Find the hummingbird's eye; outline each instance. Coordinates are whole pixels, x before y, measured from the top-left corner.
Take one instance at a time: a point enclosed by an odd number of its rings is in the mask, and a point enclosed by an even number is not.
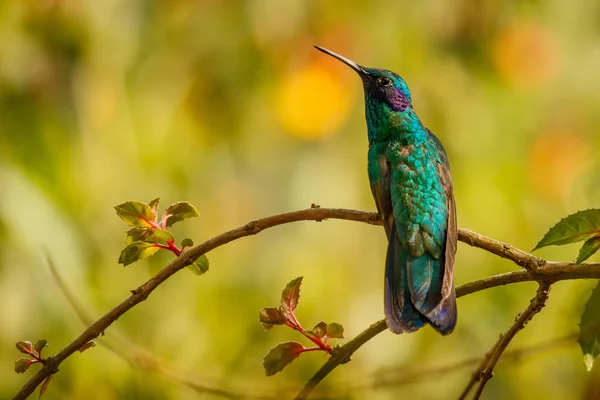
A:
[[[387,77],[381,77],[378,79],[378,83],[383,86],[388,86],[392,84],[392,80]]]

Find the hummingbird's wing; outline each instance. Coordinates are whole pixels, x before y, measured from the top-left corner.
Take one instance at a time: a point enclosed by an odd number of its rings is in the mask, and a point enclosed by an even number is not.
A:
[[[386,268],[386,278],[392,289],[403,291],[403,298],[408,292],[410,306],[399,298],[400,313],[396,313],[396,318],[400,324],[406,324],[406,309],[413,308],[440,333],[445,334],[452,332],[456,321],[456,307],[453,280],[453,264],[456,245],[456,217],[452,187],[446,155],[439,141],[435,138],[430,141],[434,148],[404,149],[399,152],[388,153],[389,157],[399,161],[394,165],[389,177],[390,191],[393,214],[398,240],[394,265],[390,265],[389,259]],[[418,153],[431,155],[415,161],[410,154]],[[413,325],[413,329],[418,329],[419,325]],[[394,244],[390,237],[390,247]],[[388,249],[388,259],[392,250]]]
[[[371,149],[369,155],[369,168],[371,189],[389,241],[386,259],[385,278],[385,292],[384,297],[386,321],[390,330],[396,334],[414,331],[425,325],[425,319],[411,303],[411,296],[408,286],[408,281],[406,267],[406,260],[407,254],[399,240],[390,191],[390,164],[385,153],[381,154],[377,149]]]
[[[457,314],[456,297],[453,279],[453,274],[458,232],[456,214],[456,208],[449,168],[447,161],[438,162],[438,174],[440,177],[446,197],[446,205],[448,212],[445,246],[444,257],[444,270],[441,291],[441,300],[437,306],[430,312],[426,316],[435,328],[444,334],[452,332],[457,320]]]
[[[446,213],[445,228],[443,236],[442,254],[436,254],[429,249],[429,254],[437,257],[428,257],[428,268],[433,267],[429,275],[430,281],[429,291],[424,293],[423,286],[417,289],[416,284],[423,284],[418,279],[414,279],[415,274],[418,277],[418,263],[415,264],[417,271],[413,268],[409,268],[409,285],[411,285],[411,296],[417,309],[422,312],[436,329],[443,334],[448,334],[452,331],[456,323],[457,315],[456,298],[453,280],[453,274],[455,255],[457,247],[457,232],[456,209],[450,172],[450,168],[447,155],[440,141],[431,131],[427,130],[428,137],[437,152],[435,167],[437,175],[443,191],[443,199]]]
[[[390,238],[392,227],[394,225],[392,203],[390,193],[389,171],[390,167],[389,163],[385,154],[373,155],[370,154],[370,183],[371,189],[377,208],[379,215],[381,216],[386,235]]]

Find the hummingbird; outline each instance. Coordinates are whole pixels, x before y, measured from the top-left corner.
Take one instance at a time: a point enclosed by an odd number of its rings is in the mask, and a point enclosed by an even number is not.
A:
[[[453,268],[457,244],[457,232],[456,211],[448,157],[440,141],[420,120],[414,110],[410,91],[405,81],[397,74],[389,70],[364,67],[342,56],[320,46],[315,46],[318,50],[335,58],[353,69],[362,79],[369,147],[368,154],[368,172],[370,187],[388,239],[385,268],[384,309],[387,326],[393,333],[413,332],[428,324],[443,335],[451,334],[456,324],[457,318],[456,296],[453,281]]]

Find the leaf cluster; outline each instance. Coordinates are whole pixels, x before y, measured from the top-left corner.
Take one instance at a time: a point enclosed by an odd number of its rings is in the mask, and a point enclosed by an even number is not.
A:
[[[187,238],[182,240],[179,248],[175,243],[174,235],[167,228],[183,220],[200,216],[195,207],[188,202],[179,202],[172,204],[166,208],[161,216],[158,212],[160,198],[155,198],[147,204],[137,201],[129,201],[115,207],[118,216],[131,227],[126,234],[126,246],[121,252],[118,262],[126,266],[135,262],[153,255],[160,249],[168,250],[179,256],[185,248],[193,246],[193,239]],[[208,271],[209,263],[207,256],[203,255],[186,267],[195,274],[200,275]]]
[[[309,348],[300,343],[292,341],[281,343],[269,351],[263,360],[263,365],[266,373],[269,377],[281,371],[301,354],[308,351],[321,350],[329,354],[334,350],[326,342],[332,338],[343,338],[344,329],[342,325],[334,322],[329,324],[323,321],[319,322],[312,330],[304,330],[296,318],[294,312],[299,302],[300,292],[300,288],[302,281],[302,276],[289,282],[283,290],[279,307],[271,307],[259,309],[259,320],[265,330],[269,330],[276,325],[285,325],[299,332],[308,339],[318,346]]]

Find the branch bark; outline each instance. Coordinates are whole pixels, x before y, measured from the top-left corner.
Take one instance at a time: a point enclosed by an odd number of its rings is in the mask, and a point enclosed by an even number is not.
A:
[[[145,283],[136,289],[132,290],[132,294],[91,325],[69,344],[53,356],[48,358],[46,363],[21,389],[12,400],[25,399],[49,376],[57,372],[60,364],[85,344],[99,336],[122,315],[143,301],[159,286],[177,272],[202,255],[216,248],[246,236],[254,235],[265,229],[293,222],[313,220],[337,219],[354,221],[377,225],[382,224],[377,213],[353,210],[320,208],[316,206],[308,209],[276,215],[252,221],[242,226],[214,237],[186,251]],[[487,278],[458,288],[457,295],[464,295],[492,287],[506,284],[531,280],[552,282],[565,279],[600,278],[600,263],[583,264],[575,268],[574,263],[550,263],[515,248],[509,245],[464,229],[459,229],[459,240],[510,260],[527,269],[519,273],[505,274]],[[317,373],[321,380],[338,365],[348,360],[352,353],[377,334],[385,330],[385,322],[379,321],[364,332],[340,348]]]

